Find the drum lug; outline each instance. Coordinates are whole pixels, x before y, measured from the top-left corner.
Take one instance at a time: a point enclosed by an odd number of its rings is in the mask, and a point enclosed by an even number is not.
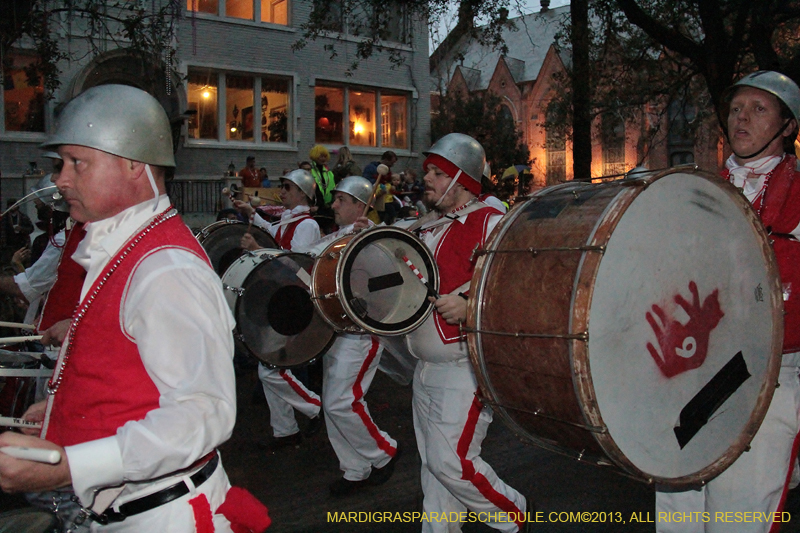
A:
[[[245,337],[243,334],[239,333],[234,333],[234,335],[233,335],[236,340],[243,342],[245,341]]]
[[[246,290],[242,287],[233,287],[226,284],[223,284],[223,286],[224,290],[228,290],[237,294],[237,296],[241,297],[245,291]]]

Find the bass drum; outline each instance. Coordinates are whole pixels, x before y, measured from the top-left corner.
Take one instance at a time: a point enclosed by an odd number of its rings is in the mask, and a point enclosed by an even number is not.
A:
[[[327,322],[338,331],[358,333],[363,332],[386,336],[402,335],[419,327],[435,307],[427,298],[438,291],[438,270],[432,254],[421,240],[408,231],[393,227],[380,227],[355,234],[348,234],[334,241],[317,257],[312,274],[312,297],[314,305]]]
[[[235,338],[245,350],[270,367],[289,368],[308,363],[326,351],[333,340],[334,332],[316,312],[309,295],[310,274],[315,260],[310,255],[290,252],[277,249],[264,249],[246,253],[234,262],[223,275],[222,281],[226,299],[236,320]]]
[[[256,226],[249,226],[240,221],[230,220],[222,220],[205,227],[196,234],[196,238],[206,252],[216,273],[221,276],[233,262],[237,260],[244,252],[240,245],[241,237],[249,231],[261,248],[279,248],[273,237],[265,230]]]
[[[605,184],[572,184],[545,189],[509,213],[497,226],[476,264],[467,319],[470,353],[484,400],[521,436],[538,445],[600,464],[613,464],[639,480],[681,488],[701,484],[722,472],[747,448],[765,415],[778,379],[783,335],[783,305],[780,279],[767,235],[748,202],[733,186],[707,173],[673,170]]]

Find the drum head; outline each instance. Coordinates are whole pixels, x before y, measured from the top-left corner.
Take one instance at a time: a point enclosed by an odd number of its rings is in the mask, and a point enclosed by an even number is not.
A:
[[[300,365],[308,362],[324,352],[333,340],[334,331],[317,313],[310,297],[310,276],[314,260],[309,255],[284,252],[267,257],[253,268],[244,281],[242,295],[237,298],[234,313],[237,324],[237,333],[249,352],[263,362],[272,366],[284,368]]]
[[[54,533],[60,530],[58,527],[59,523],[57,518],[54,514],[41,510],[33,508],[26,508],[7,512],[0,514],[0,533]]]
[[[345,312],[351,320],[368,332],[381,335],[402,335],[418,327],[432,311],[434,305],[428,301],[429,290],[414,271],[414,266],[434,290],[438,291],[438,271],[430,251],[416,236],[400,228],[386,227],[363,232],[353,239],[347,246],[337,267],[337,287]]]
[[[598,409],[610,437],[628,461],[648,477],[663,479],[690,477],[703,470],[712,471],[719,460],[742,452],[766,412],[774,387],[781,346],[783,320],[779,284],[771,251],[753,212],[743,204],[744,199],[725,184],[689,174],[671,174],[653,182],[630,205],[612,232],[598,269],[591,302],[589,326],[589,366]]]
[[[258,226],[249,226],[239,221],[223,220],[214,223],[201,230],[196,236],[208,255],[212,265],[216,272],[221,276],[235,260],[239,258],[243,252],[240,243],[242,236],[249,231],[261,248],[280,248],[270,234]]]

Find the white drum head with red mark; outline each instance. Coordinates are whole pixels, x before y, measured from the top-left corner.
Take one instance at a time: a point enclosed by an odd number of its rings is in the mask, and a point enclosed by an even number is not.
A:
[[[775,347],[774,335],[780,304],[770,257],[751,211],[745,209],[733,190],[720,183],[694,175],[675,173],[656,180],[640,193],[626,210],[609,238],[594,284],[589,317],[589,366],[598,409],[611,437],[627,460],[646,475],[656,478],[678,478],[691,475],[715,463],[741,439],[762,396],[772,391],[765,383]]]

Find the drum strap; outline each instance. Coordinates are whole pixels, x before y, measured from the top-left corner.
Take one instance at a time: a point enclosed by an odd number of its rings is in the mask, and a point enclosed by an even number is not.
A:
[[[438,212],[432,211],[407,228],[406,229],[411,232],[426,231],[448,223],[487,206],[488,205],[476,200],[475,202],[462,209],[457,212],[448,214],[440,217]]]
[[[271,223],[269,227],[275,228],[279,228],[307,218],[311,218],[308,212],[305,212],[301,214],[278,222]]]

